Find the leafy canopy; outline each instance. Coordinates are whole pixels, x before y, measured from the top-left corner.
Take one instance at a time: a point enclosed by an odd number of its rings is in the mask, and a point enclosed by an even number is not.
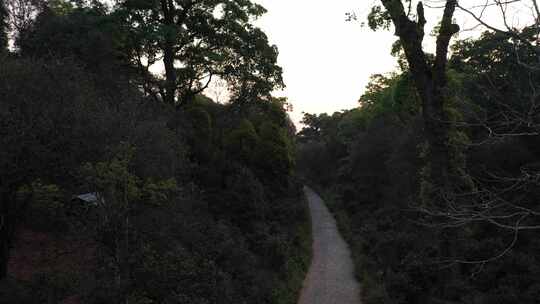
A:
[[[162,62],[165,66],[165,76],[147,77],[152,93],[163,95],[175,94],[175,102],[181,103],[201,92],[208,86],[212,78],[218,77],[227,81],[232,92],[237,96],[255,96],[268,95],[275,87],[283,87],[282,70],[276,63],[278,54],[277,48],[269,44],[266,34],[250,23],[267,11],[263,7],[248,0],[123,0],[118,2],[117,14],[123,21],[127,31],[126,50],[135,65],[139,67],[141,72],[148,76],[150,66]]]

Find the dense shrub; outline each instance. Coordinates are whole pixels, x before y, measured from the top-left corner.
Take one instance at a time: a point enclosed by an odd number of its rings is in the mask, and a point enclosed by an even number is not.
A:
[[[226,104],[219,104],[200,94],[195,94],[189,104],[175,107],[150,94],[145,85],[159,83],[157,76],[132,72],[136,67],[124,48],[130,37],[118,23],[121,17],[109,12],[99,5],[53,1],[41,11],[33,22],[17,37],[18,52],[0,58],[0,172],[1,215],[10,217],[9,231],[0,226],[0,241],[12,249],[9,264],[2,246],[1,265],[8,265],[7,277],[0,282],[0,302],[23,303],[295,303],[309,262],[310,240],[309,222],[300,184],[294,179],[294,135],[283,100],[255,95]],[[98,199],[87,204],[71,202],[74,194],[93,193]]]

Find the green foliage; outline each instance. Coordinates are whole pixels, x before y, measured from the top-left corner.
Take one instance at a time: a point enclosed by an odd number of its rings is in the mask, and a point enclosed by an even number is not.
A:
[[[135,153],[135,149],[127,143],[121,143],[115,150],[110,160],[103,162],[99,162],[95,164],[88,163],[84,164],[81,170],[81,175],[85,177],[87,184],[98,193],[104,193],[106,201],[110,204],[120,203],[121,204],[127,204],[130,202],[139,200],[141,196],[141,190],[139,187],[140,182],[138,177],[134,175],[129,171],[130,165]]]
[[[295,233],[292,245],[289,249],[287,253],[285,268],[286,278],[280,282],[277,287],[273,291],[272,295],[275,303],[297,303],[298,299],[298,291],[302,289],[306,275],[311,263],[311,257],[312,245],[310,216],[308,213],[308,203],[307,198],[303,197],[303,206],[300,206],[300,212],[297,211],[301,223]]]
[[[366,116],[372,119],[387,113],[397,115],[405,122],[411,119],[420,112],[421,105],[415,89],[410,75],[406,72],[400,75],[394,74],[387,76],[377,74],[372,76],[371,80],[367,87],[365,92],[360,99],[360,104]]]
[[[1,144],[4,148],[0,152],[2,158],[0,162],[1,172],[14,181],[21,179],[28,183],[37,178],[46,178],[67,179],[83,161],[96,159],[102,154],[101,146],[105,146],[108,140],[114,140],[118,132],[112,127],[114,115],[109,110],[106,98],[98,99],[96,87],[85,72],[68,60],[61,63],[51,63],[24,59],[19,61],[7,60],[2,64],[4,68],[0,70],[0,115],[2,119],[0,124]],[[22,163],[19,159],[26,159]]]
[[[263,141],[266,141],[274,143],[277,145],[282,146],[286,146],[286,141],[285,134],[283,133],[281,128],[276,124],[272,122],[264,122],[259,128],[259,135]]]
[[[136,152],[133,161],[133,169],[142,179],[155,178],[165,180],[173,176],[179,171],[185,170],[187,165],[186,161],[188,153],[187,148],[177,136],[174,131],[170,129],[161,121],[149,121],[138,124],[134,130],[133,145],[136,146]]]
[[[68,15],[73,12],[75,8],[72,2],[64,0],[53,0],[47,2],[47,7],[54,13],[61,16],[64,15]]]
[[[35,220],[30,223],[31,227],[35,229],[56,232],[61,231],[66,228],[68,204],[66,204],[64,195],[58,185],[50,184],[45,184],[40,180],[36,180],[27,187],[20,187],[18,195],[23,199],[19,202],[27,204],[26,211],[26,216],[30,218],[35,218]]]
[[[63,208],[61,200],[62,196],[59,187],[56,185],[46,185],[42,184],[42,182],[38,180],[31,184],[31,191],[33,199],[33,203],[35,203],[37,208],[45,208],[50,207],[53,213],[57,212]],[[54,213],[53,215],[50,217],[54,217]]]
[[[232,130],[229,134],[225,136],[224,141],[224,146],[227,152],[233,157],[245,164],[252,164],[254,153],[256,147],[259,143],[259,137],[255,130],[253,125],[249,120],[243,119],[237,129]]]
[[[293,176],[295,155],[294,128],[286,111],[290,106],[286,99],[269,97],[269,93],[282,85],[281,70],[276,64],[278,50],[269,44],[265,34],[250,23],[264,12],[264,8],[249,1],[196,1],[186,12],[185,21],[166,25],[160,1],[123,1],[110,11],[98,3],[51,1],[16,38],[17,55],[0,58],[0,217],[9,219],[8,225],[0,227],[0,248],[15,248],[10,252],[17,257],[28,254],[42,256],[36,239],[48,239],[53,231],[59,242],[48,242],[42,251],[55,252],[43,267],[33,260],[26,262],[25,269],[11,268],[8,279],[0,283],[3,298],[14,303],[70,302],[99,303],[295,303],[309,262],[310,240],[307,207],[302,198],[301,186]],[[176,50],[177,98],[190,102],[175,108],[155,96],[167,80],[141,70],[138,59],[158,60],[168,41]],[[234,96],[231,104],[218,104],[200,94],[200,76],[208,72],[219,75],[228,81]],[[98,202],[83,205],[71,200],[75,194],[96,193]],[[31,232],[21,246],[14,228]],[[173,2],[175,18],[181,18],[183,3]],[[7,250],[1,250],[2,270]],[[24,252],[38,245],[38,252]]]
[[[124,0],[120,2],[119,8],[115,15],[122,21],[122,27],[126,29],[128,38],[124,50],[133,62],[138,64],[143,75],[148,73],[140,59],[145,55],[151,63],[158,61],[160,56],[164,54],[165,69],[167,70],[166,79],[162,82],[148,81],[147,85],[160,87],[169,95],[178,92],[182,99],[175,101],[180,104],[189,102],[190,97],[200,93],[206,86],[202,79],[209,75],[218,75],[229,83],[232,92],[237,96],[267,96],[274,89],[283,86],[282,69],[276,64],[278,51],[275,46],[270,45],[264,33],[250,23],[265,12],[264,8],[250,1],[219,1],[207,0],[184,4],[175,2],[157,1]],[[172,60],[180,61],[182,68],[177,68],[171,64]]]
[[[167,180],[155,181],[151,178],[144,182],[142,189],[142,200],[150,204],[154,204],[158,205],[165,204],[173,200],[174,200],[176,193],[179,191],[177,183],[175,179],[171,178]]]
[[[368,16],[368,26],[374,31],[380,28],[387,30],[389,29],[392,23],[391,21],[390,14],[384,9],[380,6],[376,5],[372,7],[370,12]]]
[[[117,65],[122,57],[115,47],[118,42],[118,34],[114,33],[113,29],[118,26],[116,22],[112,17],[107,15],[99,8],[72,8],[70,2],[60,0],[49,3],[50,7],[39,13],[32,25],[18,35],[16,42],[22,56],[37,58],[71,58],[82,64],[90,71],[100,71],[104,74],[108,72],[110,76],[103,75],[106,81],[113,83],[117,81],[112,76],[119,76],[118,69],[121,67]]]
[[[293,151],[286,137],[285,130],[272,122],[264,122],[259,128],[259,136],[261,140],[255,152],[257,165],[261,171],[270,176],[268,177],[275,179],[279,185],[287,182],[282,178],[285,178],[291,174],[294,166]]]
[[[203,108],[197,107],[191,107],[186,111],[186,115],[190,118],[193,124],[193,127],[197,133],[196,136],[199,137],[203,137],[208,139],[211,138],[212,123],[210,115]]]

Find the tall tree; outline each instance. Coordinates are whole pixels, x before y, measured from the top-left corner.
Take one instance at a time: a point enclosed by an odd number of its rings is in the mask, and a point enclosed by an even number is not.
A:
[[[412,14],[413,0],[380,0],[385,10],[379,7],[373,10],[370,25],[374,28],[393,23],[396,35],[404,52],[416,88],[421,99],[425,138],[427,142],[426,161],[423,170],[425,177],[421,184],[421,195],[422,207],[448,209],[452,209],[447,202],[448,196],[457,185],[451,177],[458,172],[457,164],[453,163],[454,156],[450,146],[450,138],[451,124],[446,107],[448,99],[448,88],[447,65],[450,40],[460,29],[459,25],[452,23],[458,0],[445,0],[444,8],[436,39],[436,50],[434,58],[423,50],[423,44],[425,33],[426,19],[423,2],[419,0],[416,6],[416,15]],[[452,242],[457,238],[453,231],[447,231],[439,235],[442,241],[439,256],[451,257],[456,255]],[[454,281],[459,275],[460,269],[454,265],[449,272],[440,272],[439,281]],[[443,292],[444,298],[453,297],[447,287]]]
[[[276,64],[278,52],[276,47],[269,45],[267,37],[262,31],[251,24],[252,20],[260,16],[265,12],[264,8],[247,0],[204,0],[200,1],[188,0],[124,0],[119,3],[118,13],[124,20],[128,35],[128,53],[144,77],[144,88],[149,93],[158,96],[168,104],[179,105],[188,102],[208,87],[213,77],[219,77],[228,81],[234,93],[239,96],[250,94],[259,96],[268,94],[277,86],[283,86],[281,68]],[[157,63],[161,63],[165,72],[163,77],[156,77],[150,73],[150,67]]]
[[[395,28],[395,35],[399,37],[402,46],[417,89],[422,101],[422,106],[426,137],[429,145],[429,178],[435,190],[448,187],[450,166],[449,159],[449,120],[445,111],[445,91],[448,82],[446,72],[449,44],[452,36],[459,31],[459,26],[453,23],[453,18],[457,3],[457,0],[446,0],[438,34],[437,34],[435,59],[431,60],[427,53],[423,49],[422,45],[424,38],[426,21],[423,4],[421,1],[417,3],[415,20],[411,19],[411,12],[412,0],[381,0],[385,10],[377,6],[373,11],[372,18],[370,24],[373,29],[391,21]],[[408,9],[403,5],[408,2]]]

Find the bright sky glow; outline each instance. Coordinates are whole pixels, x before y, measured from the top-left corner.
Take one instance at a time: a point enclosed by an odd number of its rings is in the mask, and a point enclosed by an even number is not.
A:
[[[397,39],[391,32],[385,31],[374,32],[366,27],[361,27],[360,22],[364,22],[372,6],[381,2],[373,0],[254,0],[268,9],[268,13],[255,23],[268,34],[271,43],[277,45],[280,51],[279,64],[284,68],[284,77],[287,87],[283,92],[276,92],[276,95],[288,97],[295,109],[291,115],[294,122],[298,123],[302,117],[302,112],[315,113],[331,113],[345,109],[350,109],[358,106],[357,101],[362,94],[371,74],[392,72],[397,69],[396,59],[390,55],[391,46]],[[514,25],[518,26],[531,16],[530,8],[522,7],[514,10],[510,22]],[[429,33],[431,29],[440,19],[441,8],[430,9],[426,7],[428,23],[425,32]],[[463,30],[472,28],[478,24],[464,13],[457,11],[456,17]],[[503,28],[499,19],[501,13],[490,8],[485,14],[489,23]],[[345,13],[355,11],[358,17],[358,22],[346,22]],[[477,4],[484,4],[486,0],[466,0],[468,6],[473,7]],[[426,37],[425,47],[428,51],[433,48],[433,38]],[[459,34],[461,38],[478,34],[478,31],[468,31]],[[426,5],[439,6],[445,1],[424,1]]]
[[[277,45],[280,51],[279,64],[284,68],[284,77],[287,88],[275,95],[287,96],[294,107],[294,112],[290,115],[297,124],[302,116],[302,112],[315,113],[329,113],[355,107],[371,74],[389,72],[395,69],[397,61],[389,54],[392,43],[396,40],[390,32],[374,32],[367,28],[362,28],[359,22],[345,22],[345,12],[354,11],[367,13],[369,8],[375,1],[357,0],[336,0],[332,1],[316,0],[256,0],[259,4],[263,5],[269,12],[256,22],[267,34],[271,42]]]

